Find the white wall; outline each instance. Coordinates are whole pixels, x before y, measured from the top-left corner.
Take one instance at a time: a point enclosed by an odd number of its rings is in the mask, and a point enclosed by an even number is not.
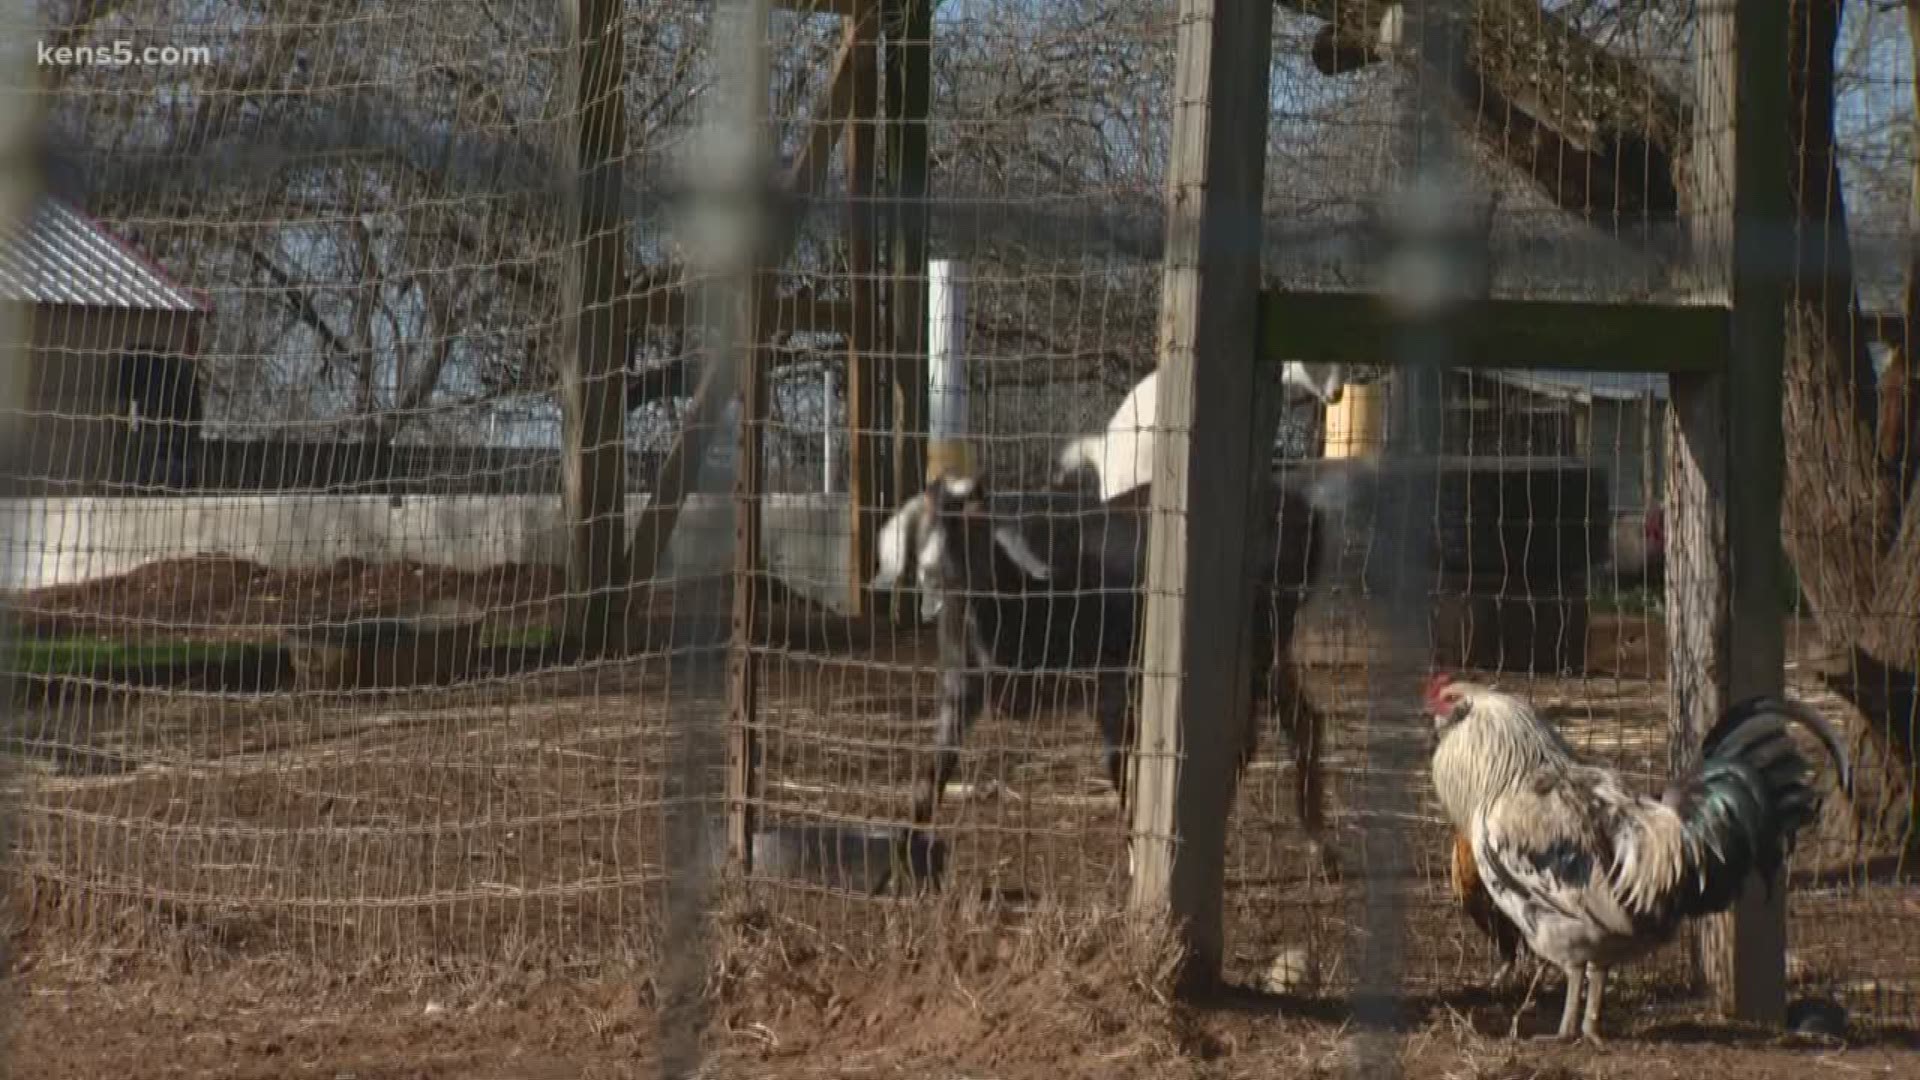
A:
[[[563,564],[566,530],[559,496],[345,496],[265,495],[170,498],[57,498],[0,500],[0,588],[29,589],[114,575],[157,560],[202,554],[225,555],[285,568],[321,566],[349,556],[373,562],[410,560],[471,570],[507,563]],[[846,541],[849,518],[845,496],[767,495],[763,539],[770,566],[793,588],[837,610],[845,610],[847,587]],[[661,571],[664,576],[719,571],[731,563],[731,537],[720,514],[725,504],[716,497],[689,497]],[[646,496],[629,496],[629,527],[636,523]]]

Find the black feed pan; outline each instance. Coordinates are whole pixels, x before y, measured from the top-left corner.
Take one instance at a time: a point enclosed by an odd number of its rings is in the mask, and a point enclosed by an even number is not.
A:
[[[898,884],[905,890],[938,883],[945,869],[947,849],[946,841],[900,828],[798,824],[762,828],[752,837],[752,876],[780,879],[866,895],[880,895]],[[724,843],[716,851],[724,860]]]

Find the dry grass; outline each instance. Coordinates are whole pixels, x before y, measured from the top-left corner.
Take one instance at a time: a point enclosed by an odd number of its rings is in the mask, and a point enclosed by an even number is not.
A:
[[[12,907],[19,1046],[38,1053],[43,1075],[436,1076],[640,1075],[652,1054],[659,936],[661,775],[668,752],[665,669],[658,655],[397,693],[75,695],[27,720],[44,749],[9,785],[17,802]],[[1013,684],[974,732],[941,829],[953,842],[948,890],[913,902],[765,883],[724,896],[708,989],[713,1053],[734,1074],[975,1077],[1334,1076],[1352,1065],[1355,1043],[1342,996],[1354,980],[1346,959],[1369,879],[1356,836],[1372,810],[1354,798],[1373,734],[1403,722],[1370,707],[1359,670],[1314,670],[1308,688],[1331,713],[1332,819],[1352,873],[1342,882],[1305,872],[1285,748],[1270,738],[1245,778],[1229,839],[1227,974],[1255,987],[1280,953],[1302,952],[1312,998],[1239,991],[1199,1006],[1170,999],[1166,934],[1119,914],[1124,859],[1113,797],[1102,788],[1083,683],[1038,678]],[[1412,1078],[1818,1076],[1829,1059],[1734,1032],[1681,1025],[1701,1010],[1674,949],[1624,978],[1614,1000],[1625,1046],[1603,1055],[1508,1044],[1503,1037],[1514,1001],[1479,994],[1487,949],[1445,897],[1445,835],[1417,769],[1401,777],[1424,801],[1402,820],[1417,862],[1371,880],[1407,895],[1405,1060]],[[767,813],[775,821],[899,823],[933,711],[931,647],[913,634],[861,635],[783,617],[766,637],[762,711]],[[1863,872],[1885,843],[1851,848],[1852,822],[1837,814],[1799,866],[1828,873],[1793,896],[1793,970],[1797,992],[1840,994],[1867,1018],[1912,1022],[1920,976],[1920,890]],[[1664,688],[1642,677],[1506,679],[1563,723],[1575,741],[1652,785],[1665,761]],[[1887,1075],[1877,1057],[1835,1057],[1833,1075]],[[158,616],[159,585],[129,594],[124,618]],[[358,609],[365,596],[315,579],[314,595]],[[242,624],[257,590],[223,592]],[[452,579],[413,591],[479,589]]]
[[[401,695],[164,695],[83,702],[41,718],[40,729],[71,751],[17,777],[16,868],[34,922],[109,948],[154,926],[190,926],[210,940],[327,961],[393,965],[493,965],[504,943],[522,937],[562,959],[648,947],[658,910],[662,762],[667,754],[664,669],[657,659],[624,661]],[[1028,685],[1025,702],[986,718],[974,733],[942,831],[954,841],[950,876],[964,894],[1093,911],[1120,899],[1124,861],[1114,799],[1102,786],[1082,687]],[[766,812],[771,821],[900,823],[931,708],[929,674],[905,640],[896,656],[774,654],[763,702]],[[1304,872],[1285,748],[1271,738],[1244,780],[1229,851],[1230,971],[1252,980],[1283,950],[1305,948],[1329,991],[1352,983],[1342,955],[1364,897],[1356,833],[1367,812],[1348,792],[1371,769],[1362,739],[1368,725],[1397,722],[1370,714],[1357,672],[1316,671],[1309,686],[1334,711],[1329,747],[1334,825],[1356,873],[1342,883]],[[1849,820],[1839,814],[1800,866],[1832,871],[1795,897],[1795,970],[1805,987],[1851,991],[1856,1004],[1910,1011],[1920,978],[1920,950],[1886,950],[1885,942],[1920,939],[1920,891],[1868,877],[1862,869],[1877,849],[1851,850]],[[1392,880],[1410,896],[1407,976],[1422,994],[1472,985],[1486,971],[1484,945],[1446,901],[1445,831],[1425,801],[1406,821],[1417,863]],[[1511,680],[1598,755],[1654,784],[1663,752],[1658,688],[1629,681]],[[863,936],[889,902],[785,887],[768,893],[774,906],[792,901],[830,938]],[[115,768],[76,767],[75,759],[118,762]],[[1425,795],[1425,777],[1409,772],[1404,781]],[[1651,966],[1672,972],[1677,952]]]
[[[1150,1078],[1349,1076],[1358,1035],[1339,1000],[1286,997],[1239,990],[1184,1003],[1170,993],[1179,954],[1164,926],[1107,908],[1071,910],[1042,902],[1017,912],[964,897],[879,911],[858,940],[830,938],[791,904],[765,905],[730,887],[712,909],[713,963],[706,969],[704,1029],[710,1075],[1143,1080]],[[29,933],[14,974],[12,1053],[38,1076],[453,1077],[634,1077],[652,1074],[659,994],[647,954],[621,950],[561,964],[535,940],[502,941],[492,966],[389,972],[306,962],[208,942],[182,928],[152,929],[140,948],[67,950]],[[1920,1076],[1920,1055],[1884,1038],[1868,1047],[1798,1046],[1731,1028],[1687,1028],[1643,1017],[1631,992],[1621,1000],[1622,1034],[1607,1051],[1508,1042],[1500,1004],[1413,998],[1396,1050],[1410,1080],[1494,1080],[1730,1076],[1777,1080],[1799,1077]]]

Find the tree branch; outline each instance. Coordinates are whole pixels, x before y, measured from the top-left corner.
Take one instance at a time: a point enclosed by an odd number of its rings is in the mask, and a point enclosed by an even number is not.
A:
[[[1478,0],[1466,17],[1456,22],[1435,17],[1407,34],[1425,48],[1398,52],[1428,86],[1448,91],[1454,108],[1483,147],[1530,178],[1556,205],[1610,231],[1615,220],[1672,220],[1678,213],[1677,162],[1684,151],[1691,121],[1689,105],[1639,64],[1601,49],[1533,0]],[[1360,60],[1379,55],[1380,19],[1392,4],[1354,4],[1331,0],[1273,0],[1283,6],[1329,22],[1312,47],[1312,57],[1324,74],[1341,74]],[[1421,54],[1462,56],[1453,75],[1416,59]]]
[[[260,248],[250,244],[248,250],[254,265],[267,275],[279,289],[298,320],[313,329],[334,356],[349,360],[356,354],[352,345],[329,325],[314,303],[310,294]]]
[[[442,374],[449,361],[454,340],[453,321],[446,310],[450,305],[429,286],[423,283],[418,286],[421,290],[423,307],[427,314],[426,328],[431,345],[424,361],[408,370],[391,406],[378,415],[370,425],[369,439],[380,444],[389,443],[402,431],[410,418],[425,406],[440,383]]]

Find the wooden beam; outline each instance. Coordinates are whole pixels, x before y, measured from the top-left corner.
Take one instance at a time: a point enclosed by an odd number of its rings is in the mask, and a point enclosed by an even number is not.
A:
[[[577,0],[575,30],[578,71],[578,165],[580,173],[576,227],[579,250],[578,308],[571,349],[562,349],[563,492],[571,531],[567,562],[568,610],[563,635],[588,653],[602,652],[617,621],[612,608],[630,580],[625,568],[625,367],[629,335],[623,291],[626,230],[621,204],[621,160],[625,152],[624,53],[619,0]]]
[[[1719,304],[1631,303],[1619,304],[1537,300],[1493,300],[1467,304],[1459,317],[1457,351],[1464,367],[1488,369],[1539,369],[1644,373],[1723,371],[1727,362],[1730,311]],[[1271,290],[1262,294],[1262,357],[1271,363],[1292,360],[1319,363],[1378,364],[1394,362],[1393,316],[1381,297],[1359,292],[1296,292]]]
[[[1786,88],[1788,5],[1719,2],[1702,5],[1694,187],[1698,204],[1689,208],[1706,296],[1731,304],[1729,364],[1724,374],[1691,373],[1672,380],[1673,434],[1667,497],[1670,701],[1675,765],[1691,764],[1702,738],[1729,703],[1756,694],[1777,694],[1783,689],[1785,656],[1781,527],[1784,474],[1783,401],[1786,284],[1767,236],[1792,219]],[[1703,921],[1697,940],[1702,971],[1722,1008],[1740,1019],[1779,1027],[1786,1017],[1785,875],[1765,887],[1753,881],[1729,915]]]
[[[863,6],[872,0],[776,0],[777,6],[804,14],[831,14],[846,17],[854,17],[859,14]]]
[[[1184,983],[1189,989],[1217,981],[1223,946],[1222,904],[1226,822],[1234,803],[1240,728],[1250,710],[1250,602],[1242,587],[1252,517],[1248,476],[1266,474],[1272,438],[1257,433],[1256,356],[1248,347],[1258,333],[1260,252],[1234,223],[1258,219],[1262,204],[1270,79],[1272,5],[1234,0],[1181,0],[1177,36],[1165,273],[1161,308],[1158,418],[1166,433],[1158,442],[1152,485],[1140,733],[1132,771],[1133,906],[1170,916],[1185,948]]]
[[[762,515],[765,480],[764,434],[768,405],[768,367],[761,337],[742,341],[740,383],[741,405],[735,485],[735,552],[728,673],[728,750],[727,789],[729,858],[745,873],[750,873],[760,759],[757,714],[760,666],[754,649],[764,583],[762,576]],[[770,293],[771,283],[757,284],[747,310],[741,316],[742,330],[751,334],[764,320],[756,305]]]
[[[926,436],[930,412],[927,375],[928,283],[931,173],[928,118],[930,110],[933,24],[931,0],[886,0],[886,172],[890,205],[888,265],[891,295],[888,308],[893,356],[887,376],[893,387],[892,422],[894,435],[892,473],[881,502],[890,507],[911,496],[927,483]],[[918,600],[902,592],[893,614],[898,618],[918,619]]]
[[[653,493],[636,526],[629,563],[633,582],[646,582],[655,576],[660,558],[676,526],[689,482],[688,463],[703,461],[711,432],[726,403],[714,389],[725,381],[710,369],[702,380],[680,430],[659,469]],[[802,200],[816,192],[826,176],[827,162],[852,103],[852,36],[850,31],[836,56],[828,87],[813,111],[813,132],[785,176],[788,191]],[[783,264],[797,236],[798,218],[794,214],[776,217],[775,233],[767,247],[769,267]],[[768,324],[779,307],[758,296],[753,306],[756,322],[753,331],[756,345],[770,337],[776,328]]]
[[[858,43],[862,36],[871,32],[872,15],[848,24],[834,59],[831,74],[822,105],[816,107],[812,129],[807,143],[789,169],[786,181],[788,189],[804,196],[821,190],[830,170],[832,153],[853,110],[857,86],[860,49]]]
[[[876,568],[877,523],[874,515],[881,413],[878,343],[882,338],[876,301],[874,203],[880,86],[879,20],[864,12],[849,23],[853,93],[845,144],[849,191],[846,241],[854,321],[847,339],[847,423],[849,534],[847,555],[849,572],[849,614],[856,619],[868,615],[869,581]]]

